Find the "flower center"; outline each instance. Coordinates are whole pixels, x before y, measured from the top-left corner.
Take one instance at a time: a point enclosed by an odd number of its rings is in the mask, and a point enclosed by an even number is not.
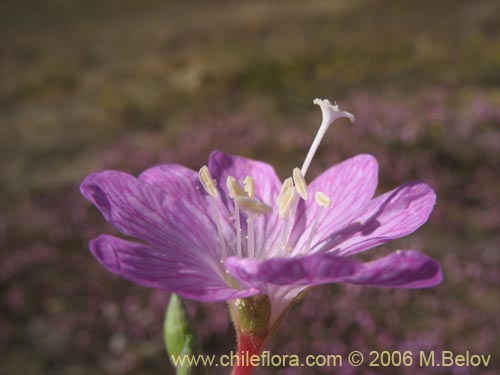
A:
[[[305,176],[312,160],[327,130],[336,119],[344,117],[353,122],[355,117],[348,112],[341,111],[337,105],[332,105],[328,100],[315,99],[313,103],[319,105],[322,111],[322,122],[303,163],[302,168],[294,168],[291,176],[284,180],[277,201],[278,214],[281,221],[281,230],[279,238],[279,246],[266,252],[265,249],[256,249],[254,223],[256,218],[260,215],[265,215],[272,212],[272,208],[255,197],[255,182],[252,176],[245,176],[242,187],[235,177],[229,176],[226,182],[230,197],[233,201],[233,215],[236,237],[236,256],[253,258],[265,255],[270,256],[291,254],[294,249],[289,242],[290,233],[294,223],[295,215],[300,199],[306,201],[310,198]],[[208,194],[217,230],[217,234],[220,250],[220,260],[222,264],[228,256],[227,246],[222,227],[222,220],[218,204],[219,193],[216,182],[211,176],[207,166],[203,166],[199,172],[200,182]],[[315,235],[318,231],[321,223],[320,219],[323,213],[332,203],[331,199],[325,194],[321,192],[316,192],[315,201],[321,208],[317,213],[312,223],[310,232],[304,246],[300,251],[301,255],[308,253]],[[241,211],[246,213],[246,234],[243,238],[241,221]],[[246,252],[244,247],[246,239]]]

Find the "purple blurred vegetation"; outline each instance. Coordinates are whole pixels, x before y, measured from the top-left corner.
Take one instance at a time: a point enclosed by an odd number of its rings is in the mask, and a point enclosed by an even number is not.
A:
[[[487,47],[500,42],[500,22],[490,15],[500,13],[497,1],[479,1],[473,12],[466,1],[430,3],[384,1],[375,9],[367,3],[346,8],[338,2],[313,1],[305,10],[295,1],[284,2],[283,8],[261,2],[239,8],[218,0],[211,11],[198,1],[184,5],[165,4],[127,5],[118,11],[110,5],[83,9],[82,4],[61,1],[32,11],[9,1],[0,7],[2,38],[0,53],[7,57],[0,63],[0,156],[5,162],[0,187],[0,374],[167,374],[172,372],[162,345],[162,322],[168,295],[159,291],[145,289],[107,273],[93,258],[87,248],[88,241],[103,232],[116,233],[78,192],[79,182],[90,172],[112,168],[136,174],[154,164],[174,162],[198,169],[213,148],[273,163],[282,179],[302,161],[320,120],[319,110],[311,104],[314,97],[328,97],[356,116],[355,124],[334,124],[325,138],[310,169],[311,177],[337,162],[361,152],[373,154],[380,162],[379,193],[415,179],[426,181],[437,192],[438,202],[428,223],[415,234],[392,243],[390,248],[418,248],[441,262],[445,278],[442,284],[430,290],[391,290],[348,285],[316,287],[290,313],[267,347],[274,353],[306,355],[378,350],[447,350],[491,354],[493,364],[479,373],[494,375],[500,368],[500,249],[500,100],[499,53]],[[234,338],[225,303],[203,304],[187,301],[199,331],[205,353],[221,354],[233,349]],[[336,374],[475,374],[464,368],[374,368],[337,367]],[[370,45],[381,47],[398,30],[402,39],[387,47],[386,55]],[[301,368],[300,374],[329,374],[330,368]],[[297,374],[296,369],[264,369],[255,373]],[[129,41],[131,20],[144,28]],[[476,32],[473,37],[451,29],[458,24]],[[353,32],[348,20],[363,20],[359,30]],[[193,18],[183,24],[170,18],[193,14]],[[326,52],[325,45],[344,36],[345,40]],[[300,28],[293,48],[286,32],[295,32]],[[390,250],[384,247],[372,253],[378,258]],[[242,52],[238,44],[242,40],[252,52]]]

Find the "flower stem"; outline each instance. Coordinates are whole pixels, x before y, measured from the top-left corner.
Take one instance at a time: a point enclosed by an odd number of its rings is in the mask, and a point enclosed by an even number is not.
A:
[[[235,361],[232,375],[248,375],[252,374],[254,367],[258,362],[256,356],[260,356],[267,340],[269,336],[269,321],[271,309],[269,298],[263,295],[243,299],[239,299],[229,303],[231,314],[237,335],[237,351],[238,359]]]
[[[266,339],[257,336],[253,336],[248,334],[239,334],[238,337],[238,341],[237,348],[238,358],[233,369],[232,375],[249,375],[253,373],[254,367],[252,364],[252,359],[261,354],[265,344]]]

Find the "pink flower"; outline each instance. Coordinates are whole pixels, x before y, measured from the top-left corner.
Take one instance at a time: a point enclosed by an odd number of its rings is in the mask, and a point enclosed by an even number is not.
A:
[[[408,183],[377,197],[373,198],[378,180],[377,160],[369,155],[358,155],[328,169],[309,184],[304,180],[307,170],[321,139],[332,122],[338,118],[345,117],[353,121],[354,117],[326,100],[316,100],[323,112],[323,122],[301,169],[294,169],[292,176],[282,183],[271,166],[263,162],[213,151],[206,166],[197,172],[177,164],[165,164],[148,169],[137,178],[119,171],[105,171],[89,175],[81,185],[82,194],[97,207],[108,221],[124,234],[140,241],[134,242],[103,234],[89,243],[92,253],[108,270],[142,285],[177,293],[183,297],[204,301],[230,300],[264,294],[270,298],[272,310],[270,324],[275,322],[299,294],[311,286],[328,283],[341,282],[383,287],[418,288],[434,286],[442,280],[441,268],[438,262],[415,250],[401,250],[370,262],[357,261],[353,255],[409,234],[427,221],[435,202],[435,194],[428,185],[418,182]]]

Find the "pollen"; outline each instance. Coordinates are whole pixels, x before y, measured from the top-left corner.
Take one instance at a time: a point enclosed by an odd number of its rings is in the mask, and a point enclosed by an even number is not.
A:
[[[245,191],[238,182],[235,177],[229,175],[226,181],[226,184],[230,194],[231,198],[235,198],[241,196],[245,196],[247,195]]]
[[[284,189],[283,194],[279,203],[279,214],[280,218],[286,218],[290,212],[292,208],[295,195],[295,191],[294,187],[292,182],[292,184],[288,184],[287,186],[284,186]]]
[[[304,177],[300,169],[298,168],[294,168],[293,173],[293,180],[295,184],[295,187],[298,193],[303,200],[307,200],[309,196],[307,185]]]
[[[272,208],[266,204],[255,198],[246,197],[242,196],[235,197],[235,201],[241,209],[251,214],[259,215],[263,214],[267,214],[272,212]]]
[[[254,179],[250,176],[246,176],[243,182],[244,184],[244,189],[250,198],[255,198],[255,184]]]
[[[218,197],[218,191],[216,187],[217,183],[212,177],[209,171],[207,166],[205,165],[200,169],[199,174],[200,181],[207,193],[213,197],[216,198]]]
[[[290,176],[289,178],[285,179],[281,188],[280,192],[278,196],[277,201],[278,206],[282,204],[281,203],[285,194],[286,191],[292,187],[293,187],[293,180]]]
[[[331,206],[332,202],[331,200],[325,193],[318,191],[315,195],[315,200],[318,205],[324,208],[327,208]]]

